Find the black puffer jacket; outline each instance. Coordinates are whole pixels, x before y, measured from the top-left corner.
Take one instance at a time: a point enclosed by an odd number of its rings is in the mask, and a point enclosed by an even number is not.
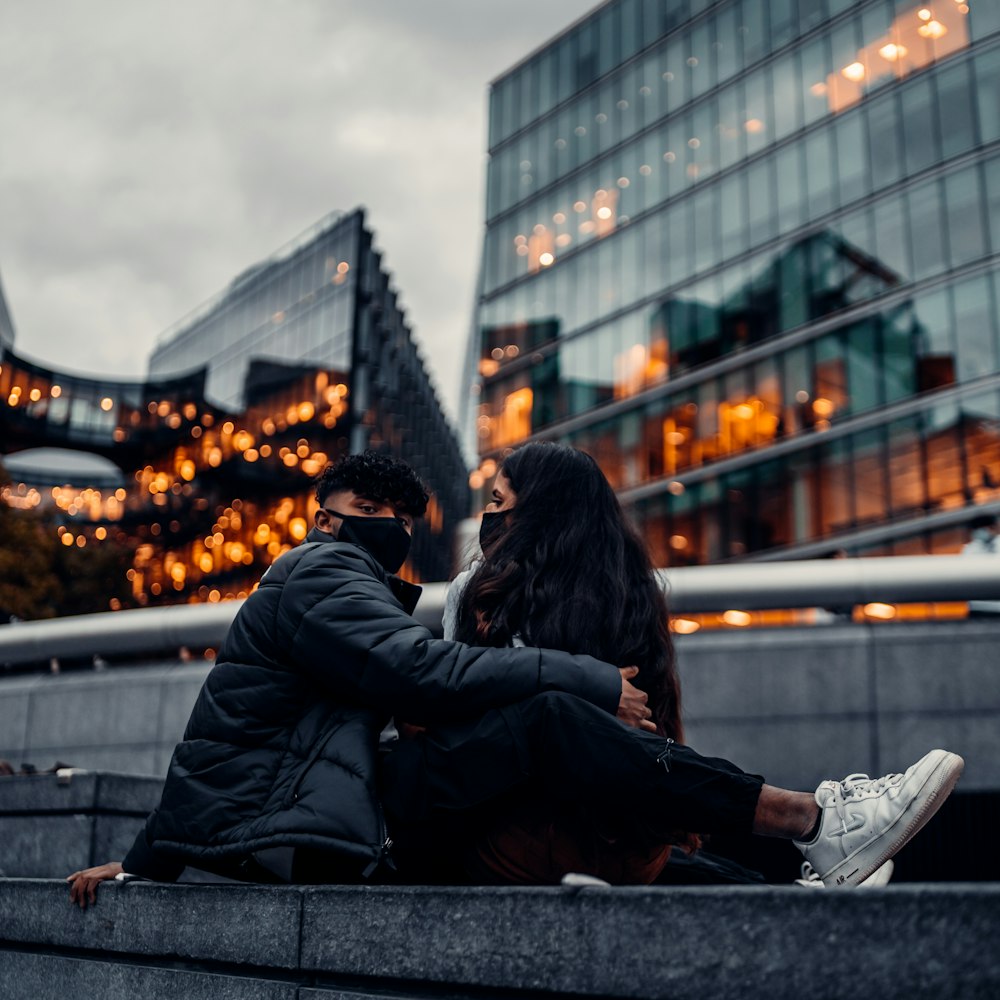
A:
[[[423,724],[453,721],[551,689],[573,693],[613,713],[618,704],[622,683],[616,668],[589,657],[535,649],[476,648],[436,639],[409,615],[420,589],[390,578],[364,549],[314,529],[303,545],[277,560],[238,613],[195,705],[183,739],[173,754],[160,804],[122,864],[127,872],[161,880],[174,880],[187,861],[216,869],[264,848],[282,846],[316,847],[370,862],[380,858],[386,834],[375,783],[378,734],[392,715]],[[409,609],[403,606],[407,589],[414,595]]]

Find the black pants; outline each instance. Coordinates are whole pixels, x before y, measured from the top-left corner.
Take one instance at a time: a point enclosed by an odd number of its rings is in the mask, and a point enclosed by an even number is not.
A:
[[[706,757],[657,735],[625,726],[612,716],[577,697],[549,691],[463,724],[434,728],[413,741],[403,741],[383,759],[381,795],[403,870],[412,858],[426,880],[426,859],[435,852],[446,864],[439,877],[450,880],[446,859],[454,857],[448,842],[485,814],[502,815],[506,798],[527,794],[556,805],[583,809],[600,824],[610,817],[665,843],[678,830],[694,833],[750,833],[763,778],[745,773],[726,760]]]

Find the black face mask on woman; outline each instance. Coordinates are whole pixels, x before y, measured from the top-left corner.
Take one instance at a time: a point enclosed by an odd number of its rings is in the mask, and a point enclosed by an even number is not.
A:
[[[407,557],[410,547],[411,539],[401,520],[395,517],[372,517],[344,515],[324,507],[328,513],[340,518],[343,522],[337,536],[338,540],[352,542],[360,546],[370,553],[389,574],[397,572]]]
[[[483,511],[479,533],[480,547],[485,553],[488,546],[493,545],[503,534],[508,511]]]

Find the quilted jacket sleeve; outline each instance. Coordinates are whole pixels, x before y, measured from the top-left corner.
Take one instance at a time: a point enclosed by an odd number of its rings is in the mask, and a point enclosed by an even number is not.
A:
[[[443,722],[469,716],[552,689],[576,695],[614,714],[621,694],[621,677],[616,667],[590,657],[530,648],[479,648],[433,638],[429,631],[404,612],[364,552],[351,544],[322,545],[301,560],[287,580],[278,610],[280,631],[288,635],[288,657],[335,694],[418,723]]]

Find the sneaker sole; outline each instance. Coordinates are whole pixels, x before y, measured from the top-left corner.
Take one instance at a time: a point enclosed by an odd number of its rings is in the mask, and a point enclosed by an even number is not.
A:
[[[878,838],[858,848],[855,852],[824,875],[822,880],[825,886],[832,888],[845,888],[859,885],[890,859],[917,834],[936,813],[954,788],[964,769],[964,760],[956,754],[944,751],[944,755],[928,776],[920,790],[908,807]],[[894,829],[903,823],[907,824],[901,832],[893,833]]]

